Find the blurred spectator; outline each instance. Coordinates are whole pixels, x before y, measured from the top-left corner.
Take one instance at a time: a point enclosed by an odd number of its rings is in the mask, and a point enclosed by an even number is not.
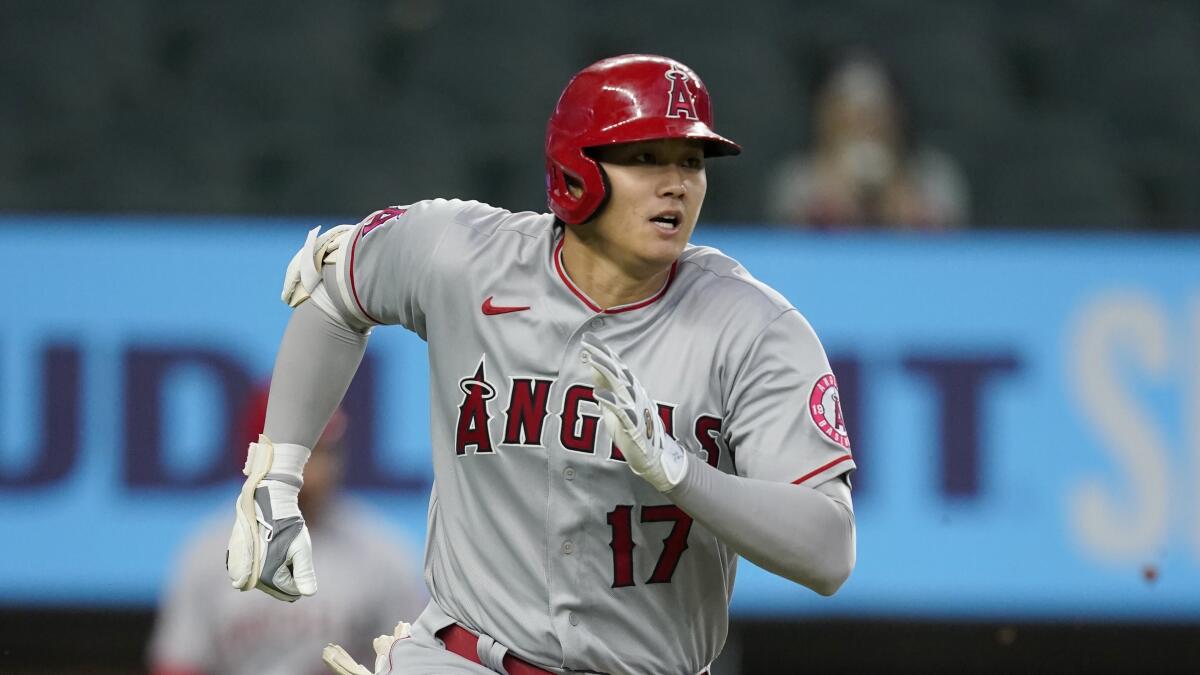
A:
[[[233,510],[222,509],[188,540],[168,577],[149,648],[148,658],[152,675],[302,675],[328,672],[320,657],[325,644],[336,641],[363,662],[374,663],[372,637],[390,632],[398,620],[413,620],[422,610],[427,600],[420,559],[396,545],[399,534],[376,515],[339,492],[343,458],[342,440],[349,422],[343,411],[337,410],[314,448],[306,468],[300,503],[314,543],[314,566],[321,573],[318,594],[287,604],[260,592],[244,593],[232,589],[223,564]],[[247,439],[263,428],[267,397],[266,387],[254,394],[245,425]]]
[[[811,150],[788,157],[774,172],[767,199],[768,216],[773,222],[826,229],[865,226],[902,230],[943,230],[962,226],[968,216],[968,195],[964,176],[950,156],[918,142],[913,133],[908,110],[896,77],[877,55],[858,49],[832,61],[816,80]]]

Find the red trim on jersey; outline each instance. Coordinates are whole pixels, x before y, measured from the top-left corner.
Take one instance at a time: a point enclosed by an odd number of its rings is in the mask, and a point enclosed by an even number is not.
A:
[[[841,463],[852,459],[852,455],[844,455],[820,467],[793,481],[792,484],[801,484],[811,478]]]
[[[556,271],[568,289],[588,307],[593,312],[604,314],[617,314],[642,308],[652,304],[664,296],[671,285],[676,275],[678,262],[673,263],[667,280],[661,289],[652,297],[634,304],[607,309],[603,309],[594,304],[573,282],[566,273],[561,260],[564,237],[558,243],[553,256]]]
[[[365,317],[378,324],[383,324],[383,322],[375,318],[366,310],[361,301],[357,292],[354,271],[354,264],[357,245],[369,226],[365,226],[359,230],[351,247],[350,256],[350,266],[348,272],[352,293],[354,299],[356,304]]]

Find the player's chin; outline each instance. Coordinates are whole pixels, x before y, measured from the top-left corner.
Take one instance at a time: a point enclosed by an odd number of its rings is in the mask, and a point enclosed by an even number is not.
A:
[[[655,239],[646,242],[639,252],[640,257],[646,262],[655,267],[668,267],[676,261],[682,253],[687,243],[687,238],[681,237],[677,239]]]

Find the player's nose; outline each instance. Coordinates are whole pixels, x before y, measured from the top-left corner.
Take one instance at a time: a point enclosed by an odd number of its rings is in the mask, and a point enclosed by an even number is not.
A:
[[[657,194],[662,197],[672,197],[681,198],[685,196],[688,190],[683,171],[679,166],[666,166],[661,174],[659,178]]]

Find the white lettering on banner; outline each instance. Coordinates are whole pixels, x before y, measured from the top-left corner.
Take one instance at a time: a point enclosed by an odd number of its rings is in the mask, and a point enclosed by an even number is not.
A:
[[[1100,440],[1129,484],[1116,487],[1099,478],[1092,478],[1075,487],[1068,503],[1074,529],[1088,551],[1111,562],[1141,562],[1161,552],[1168,533],[1168,502],[1170,475],[1167,443],[1144,402],[1139,401],[1120,380],[1117,365],[1141,369],[1139,373],[1156,382],[1164,379],[1169,371],[1168,320],[1165,311],[1146,295],[1115,291],[1086,306],[1078,315],[1066,341],[1068,367],[1074,396],[1086,420],[1101,436]]]

